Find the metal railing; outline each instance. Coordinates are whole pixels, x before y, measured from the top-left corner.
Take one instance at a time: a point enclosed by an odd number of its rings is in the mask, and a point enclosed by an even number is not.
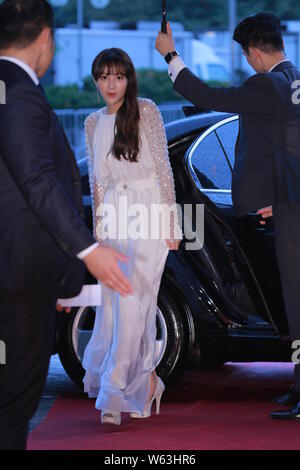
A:
[[[85,118],[97,109],[83,109],[77,110],[69,109],[67,110],[55,110],[63,127],[73,150],[76,156],[77,160],[84,158],[85,154],[84,122]],[[183,103],[175,103],[173,104],[167,104],[159,106],[160,111],[162,115],[165,124],[167,123],[185,117],[182,109]]]

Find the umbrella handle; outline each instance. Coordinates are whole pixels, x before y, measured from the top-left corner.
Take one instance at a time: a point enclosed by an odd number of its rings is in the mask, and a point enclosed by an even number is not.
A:
[[[167,23],[164,19],[161,24],[161,31],[162,33],[167,34]]]
[[[161,31],[162,33],[167,34],[167,18],[166,5],[166,1],[164,0],[162,2],[162,14]]]

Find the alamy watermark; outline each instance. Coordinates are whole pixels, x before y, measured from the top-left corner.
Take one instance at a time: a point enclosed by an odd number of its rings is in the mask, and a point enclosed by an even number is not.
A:
[[[98,239],[104,240],[108,239],[119,240],[124,240],[128,239],[135,240],[156,240],[160,239],[173,240],[178,240],[184,238],[186,250],[194,251],[202,249],[204,244],[204,205],[200,204],[185,204],[183,207],[178,204],[173,205],[153,203],[149,205],[138,203],[134,203],[128,204],[128,200],[126,195],[120,195],[118,204],[103,203],[97,208],[96,215],[96,234]]]
[[[6,104],[6,86],[4,81],[0,80],[0,105],[5,104]]]
[[[292,100],[293,104],[297,105],[300,104],[300,80],[295,80],[292,84],[292,89],[295,90],[292,95]]]
[[[292,361],[295,365],[299,365],[300,363],[300,340],[296,340],[292,342],[291,348],[296,351],[292,354]]]
[[[5,365],[6,363],[6,345],[4,341],[0,340],[0,365]]]

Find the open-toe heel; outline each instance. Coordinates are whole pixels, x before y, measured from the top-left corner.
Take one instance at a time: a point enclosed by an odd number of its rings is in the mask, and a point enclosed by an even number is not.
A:
[[[151,416],[151,411],[152,405],[154,400],[156,400],[156,414],[160,414],[160,404],[162,396],[165,390],[165,386],[161,379],[158,376],[158,379],[156,389],[152,397],[146,405],[145,409],[144,409],[143,413],[132,413],[129,415],[133,418],[146,418]]]

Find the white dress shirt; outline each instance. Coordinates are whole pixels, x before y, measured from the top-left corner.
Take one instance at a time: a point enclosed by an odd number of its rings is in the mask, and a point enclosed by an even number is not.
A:
[[[168,73],[174,83],[179,74],[183,69],[187,67],[187,66],[184,62],[180,56],[176,56],[170,63],[168,67]]]
[[[13,57],[5,56],[0,56],[0,60],[5,60],[13,63],[19,66],[20,67],[28,74],[35,84],[37,87],[39,84],[39,80],[34,70],[26,63],[19,59]]]
[[[16,58],[8,56],[0,56],[0,60],[5,60],[13,63],[17,65],[23,69],[30,77],[33,81],[36,86],[40,85],[39,84],[39,80],[34,70],[26,63]],[[96,243],[92,245],[83,251],[77,254],[77,257],[82,260],[96,248],[97,248],[99,244],[97,241]]]
[[[270,72],[281,63],[289,61],[289,59],[284,59],[282,60],[277,63],[272,67],[271,68],[269,71]]]

